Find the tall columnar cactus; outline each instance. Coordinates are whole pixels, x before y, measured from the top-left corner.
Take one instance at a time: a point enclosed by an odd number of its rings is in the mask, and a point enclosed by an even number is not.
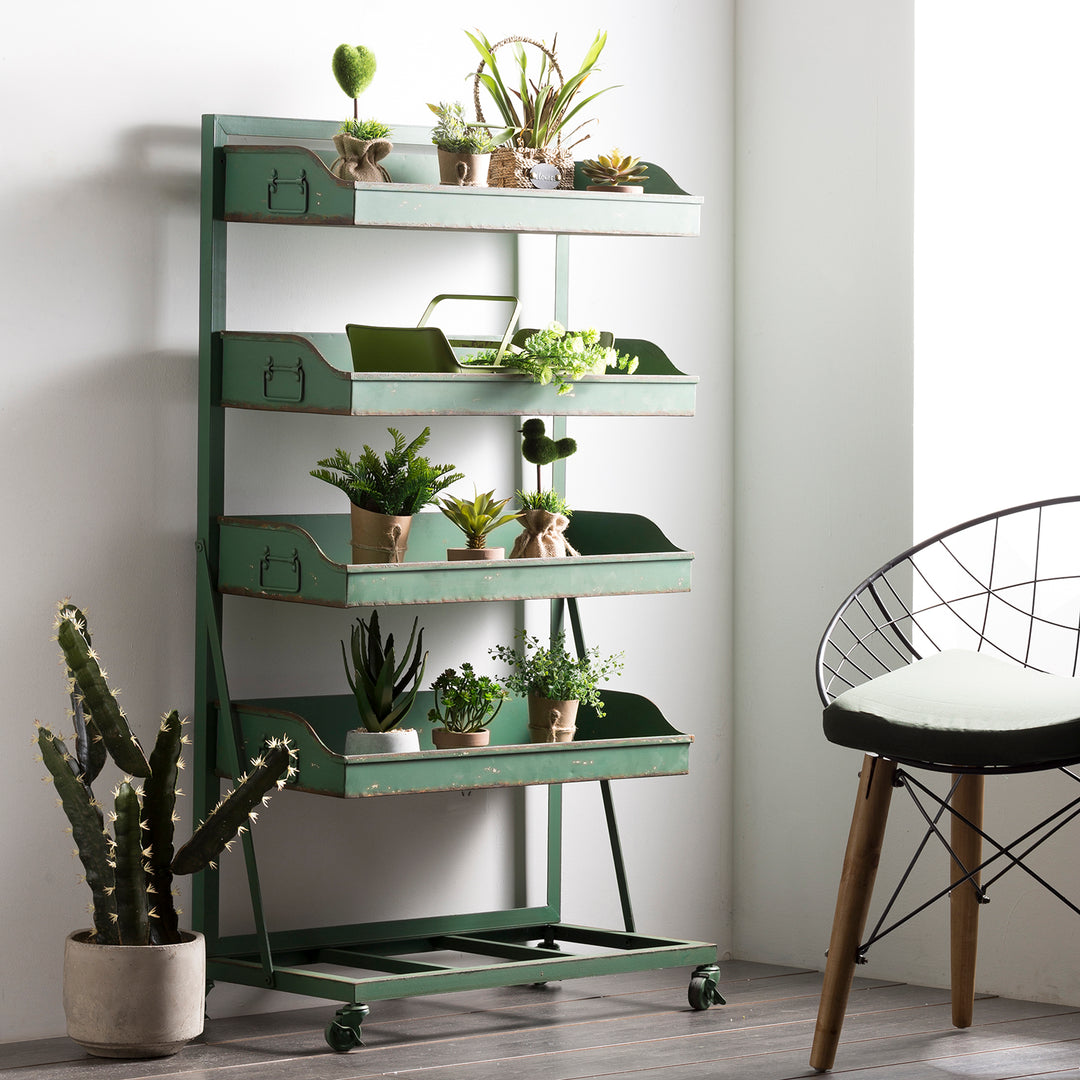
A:
[[[72,710],[76,725],[77,754],[71,756],[63,740],[47,726],[38,725],[37,742],[69,822],[92,898],[94,941],[103,944],[152,944],[179,942],[178,920],[172,897],[172,875],[191,873],[204,868],[256,818],[255,806],[266,802],[273,787],[282,787],[293,773],[294,752],[286,740],[270,740],[249,771],[196,830],[186,845],[174,857],[173,838],[178,774],[182,765],[183,723],[174,709],[163,718],[149,761],[129,728],[89,642],[85,618],[80,610],[65,602],[60,606],[56,633],[72,680]],[[111,835],[91,786],[102,768],[100,745],[127,774],[114,791]],[[132,781],[134,774],[143,779],[141,787]]]

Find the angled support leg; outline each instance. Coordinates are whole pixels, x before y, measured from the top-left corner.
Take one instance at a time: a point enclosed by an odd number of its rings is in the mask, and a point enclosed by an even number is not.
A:
[[[830,1069],[834,1061],[858,954],[858,949],[867,919],[892,793],[896,763],[866,755],[864,759],[844,860],[810,1062],[811,1067],[820,1070]]]
[[[951,970],[952,1022],[957,1029],[972,1026],[979,913],[979,904],[984,902],[977,873],[971,880],[953,889],[950,896]],[[970,868],[980,865],[982,854],[981,835],[954,814],[951,824],[951,844],[957,859],[951,861],[951,881],[954,885],[965,877]],[[955,787],[950,805],[976,828],[982,828],[984,785],[985,776],[976,774],[954,776]]]

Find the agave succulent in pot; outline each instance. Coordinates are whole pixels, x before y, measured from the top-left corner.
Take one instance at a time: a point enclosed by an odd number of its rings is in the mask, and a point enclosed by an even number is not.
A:
[[[152,1057],[174,1053],[202,1030],[205,977],[204,942],[200,934],[181,930],[173,897],[173,875],[193,873],[211,866],[256,817],[255,808],[291,775],[294,751],[285,740],[271,740],[180,850],[174,852],[174,825],[182,747],[187,741],[176,709],[164,715],[149,757],[132,731],[93,649],[85,614],[66,600],[59,606],[55,629],[70,679],[71,713],[75,728],[74,753],[50,726],[38,723],[36,741],[69,822],[91,897],[92,928],[70,934],[65,947],[64,1002],[70,1036],[97,1056]],[[93,787],[109,758],[124,775],[116,784],[108,824]]]
[[[595,159],[586,159],[581,164],[582,173],[592,182],[586,188],[590,191],[602,191],[629,194],[639,194],[643,192],[643,183],[648,177],[648,166],[638,158],[623,154],[616,148],[611,151],[609,155],[600,155]]]
[[[447,548],[448,561],[483,560],[494,560],[504,558],[505,547],[487,547],[488,534],[503,525],[520,519],[522,512],[501,513],[510,498],[499,500],[494,499],[494,490],[476,495],[474,490],[474,500],[464,499],[453,496],[444,497],[438,504],[443,514],[464,533],[467,543],[466,548]]]

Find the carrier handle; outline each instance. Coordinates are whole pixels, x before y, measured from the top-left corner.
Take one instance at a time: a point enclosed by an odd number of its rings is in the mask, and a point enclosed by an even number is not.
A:
[[[519,317],[520,309],[520,301],[516,296],[508,295],[461,294],[439,294],[433,298],[417,324],[418,328],[425,326],[437,305],[444,300],[470,300],[504,302],[512,303],[513,307],[498,349],[496,363],[499,363],[509,344]]]

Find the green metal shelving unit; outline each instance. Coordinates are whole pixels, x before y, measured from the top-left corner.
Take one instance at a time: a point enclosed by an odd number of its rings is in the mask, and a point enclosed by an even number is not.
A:
[[[548,784],[547,903],[506,910],[398,921],[270,930],[263,914],[258,864],[250,832],[242,839],[255,928],[248,934],[222,936],[218,920],[219,879],[213,870],[194,879],[193,923],[207,937],[208,979],[305,994],[343,1003],[326,1027],[327,1042],[338,1051],[357,1046],[370,1000],[692,964],[688,1001],[699,1010],[719,1001],[715,944],[636,933],[611,796],[610,779],[686,773],[692,737],[674,730],[654,704],[635,694],[606,691],[607,717],[583,710],[573,744],[529,744],[523,702],[509,702],[502,712],[495,745],[474,750],[434,751],[422,719],[420,753],[351,758],[343,753],[345,731],[355,724],[350,696],[232,701],[222,643],[223,593],[333,606],[551,599],[553,632],[568,614],[577,649],[585,649],[577,609],[578,597],[688,590],[693,556],[671,543],[654,523],[633,515],[576,512],[572,539],[582,558],[447,564],[439,553],[447,544],[443,515],[424,514],[415,522],[407,563],[393,566],[349,565],[347,519],[340,515],[256,518],[225,516],[225,408],[368,416],[429,415],[548,415],[561,438],[569,415],[691,415],[697,379],[678,371],[658,347],[648,342],[620,342],[643,358],[637,374],[584,379],[570,396],[506,375],[353,372],[345,335],[230,331],[225,324],[228,222],[555,234],[555,317],[566,322],[569,237],[573,234],[694,236],[699,232],[701,199],[685,194],[656,166],[644,197],[441,187],[426,129],[395,129],[395,152],[386,162],[395,184],[352,184],[329,173],[335,123],[208,114],[203,118],[194,814],[203,817],[216,800],[219,776],[236,776],[241,761],[269,735],[287,732],[299,751],[299,771],[291,786],[331,797],[362,799],[402,793]],[[600,782],[624,920],[618,931],[567,924],[561,920],[561,785],[580,781]],[[414,957],[443,950],[472,960],[447,966]],[[414,713],[426,716],[429,692]]]

